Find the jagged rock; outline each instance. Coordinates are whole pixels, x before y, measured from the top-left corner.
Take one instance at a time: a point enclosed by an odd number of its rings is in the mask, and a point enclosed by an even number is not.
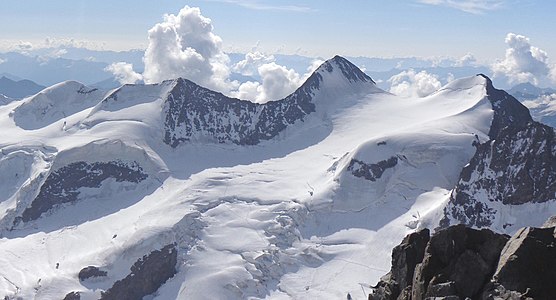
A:
[[[388,274],[381,278],[381,279],[374,288],[374,292],[368,296],[368,300],[396,300],[400,294],[398,286],[396,282],[391,280],[391,273]]]
[[[520,230],[509,240],[503,250],[494,277],[498,283],[508,290],[516,291],[527,295],[536,299],[552,299],[556,294],[556,285],[554,281],[556,278],[556,227],[544,228],[534,228],[528,227]]]
[[[79,300],[81,299],[80,294],[79,292],[71,292],[69,293],[65,296],[63,300]]]
[[[429,239],[430,232],[427,228],[411,234],[405,237],[401,243],[393,249],[392,256],[392,268],[390,273],[383,278],[375,290],[374,297],[368,299],[399,299],[403,299],[411,294],[411,286],[416,265],[422,261],[425,252],[425,248]]]
[[[533,121],[527,109],[514,98],[502,90],[495,90],[491,82],[487,79],[487,95],[492,105],[494,112],[494,117],[489,134],[490,140],[482,144],[476,143],[476,152],[470,162],[462,171],[458,182],[444,211],[445,217],[440,224],[442,228],[450,225],[451,220],[471,226],[479,227],[487,227],[491,225],[497,212],[495,203],[500,203],[504,205],[520,205],[526,203],[540,203],[556,200],[556,133],[554,128]]]
[[[401,244],[397,246],[393,249],[392,256],[392,279],[398,283],[400,289],[402,290],[411,285],[413,280],[413,275],[416,265],[422,261],[425,253],[425,248],[429,240],[430,231],[428,229],[424,229],[418,232],[413,233],[405,237]]]
[[[140,299],[157,291],[165,282],[176,274],[177,250],[175,244],[170,244],[159,250],[154,251],[135,262],[131,269],[131,273],[123,279],[115,282],[113,286],[101,295],[101,299]]]
[[[65,203],[72,203],[77,201],[80,193],[79,189],[84,187],[91,188],[96,188],[100,187],[103,181],[109,178],[113,178],[118,182],[132,182],[137,183],[145,180],[148,176],[137,162],[127,163],[120,161],[96,162],[91,163],[82,161],[69,164],[54,171],[49,175],[41,187],[39,193],[28,208],[24,210],[21,217],[16,219],[13,223],[17,223],[20,219],[25,222],[38,219],[43,214],[57,205]]]
[[[398,157],[394,156],[386,160],[383,160],[376,163],[370,164],[364,162],[356,159],[352,159],[349,164],[347,170],[357,177],[363,178],[371,181],[375,181],[380,178],[387,169],[392,168],[396,166],[398,162]]]
[[[433,285],[451,282],[455,282],[456,297],[472,297],[477,294],[486,281],[493,274],[492,270],[496,264],[500,252],[508,238],[507,236],[496,234],[488,230],[476,230],[460,225],[450,227],[446,230],[441,230],[431,237],[422,264],[416,271],[414,285],[413,299],[421,299],[428,291],[429,284]]]
[[[374,292],[368,299],[399,299],[403,298],[416,300],[437,297],[446,297],[442,299],[461,299],[477,297],[483,291],[483,287],[489,280],[494,272],[501,251],[509,237],[505,235],[497,234],[489,230],[477,230],[460,225],[456,225],[438,232],[428,239],[429,230],[423,230],[406,237],[401,244],[394,249],[392,268],[389,274],[378,283]],[[400,282],[406,282],[404,287]],[[413,253],[418,255],[408,255]],[[412,282],[407,282],[408,278]]]

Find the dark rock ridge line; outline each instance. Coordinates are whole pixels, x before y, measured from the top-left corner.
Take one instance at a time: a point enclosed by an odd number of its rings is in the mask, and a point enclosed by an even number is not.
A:
[[[131,268],[130,274],[123,279],[115,282],[111,288],[101,294],[101,299],[141,299],[145,296],[155,293],[165,282],[176,274],[177,254],[177,250],[175,244],[169,244],[159,250],[154,251],[135,262]]]
[[[428,228],[406,236],[400,245],[396,246],[392,253],[392,267],[390,272],[381,279],[369,296],[370,300],[396,299],[401,300],[418,300],[439,297],[443,299],[527,299],[549,299],[556,294],[556,285],[552,282],[556,276],[556,227],[542,228],[523,228],[510,238],[506,235],[498,234],[487,229],[477,230],[459,224],[439,231],[430,237]]]
[[[181,143],[197,138],[211,139],[219,143],[232,143],[240,145],[255,145],[262,141],[271,139],[275,137],[288,126],[298,121],[303,121],[305,116],[315,111],[315,105],[312,101],[315,91],[319,89],[323,79],[321,72],[333,72],[335,68],[339,69],[347,80],[353,83],[358,82],[367,82],[374,83],[370,77],[366,75],[354,65],[342,57],[336,56],[323,64],[309,77],[305,83],[292,94],[281,100],[273,101],[261,104],[230,98],[220,93],[201,87],[186,79],[177,79],[176,84],[169,94],[164,106],[165,121],[164,128],[164,142],[172,147],[176,147]]]
[[[492,85],[491,81],[487,77],[487,96],[492,105],[494,112],[494,117],[489,134],[490,140],[482,144],[475,143],[476,151],[469,164],[463,168],[456,186],[444,211],[445,216],[440,224],[442,228],[449,225],[451,219],[471,226],[482,227],[491,226],[497,212],[492,202],[497,202],[507,205],[520,205],[526,203],[538,203],[556,200],[556,141],[554,128],[533,121],[527,109],[514,98],[502,90],[496,90]]]
[[[69,164],[50,173],[41,187],[39,193],[28,208],[23,211],[22,216],[15,219],[14,224],[18,223],[20,220],[26,222],[37,219],[44,213],[58,205],[66,203],[75,203],[78,199],[80,188],[99,188],[104,180],[112,178],[119,182],[129,182],[138,183],[146,179],[148,176],[139,165],[136,161],[128,163],[117,160],[105,162],[95,162],[91,163],[82,161]]]
[[[376,181],[377,179],[381,178],[383,174],[386,170],[390,168],[394,168],[398,163],[398,157],[394,156],[389,158],[378,162],[373,164],[369,164],[362,161],[356,159],[352,159],[349,164],[347,170],[357,177],[372,181]]]

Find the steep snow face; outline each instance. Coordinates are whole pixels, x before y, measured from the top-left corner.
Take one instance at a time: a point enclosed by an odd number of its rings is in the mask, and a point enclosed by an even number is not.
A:
[[[389,269],[391,249],[408,233],[420,227],[437,227],[462,169],[476,153],[473,143],[487,144],[497,112],[489,96],[488,79],[478,76],[457,80],[427,98],[399,98],[378,89],[369,77],[339,56],[324,63],[299,90],[284,99],[260,105],[226,97],[179,78],[156,85],[122,86],[83,110],[32,131],[22,129],[8,116],[20,103],[0,106],[0,150],[0,171],[10,186],[2,185],[0,257],[0,292],[14,298],[62,299],[70,292],[79,293],[82,299],[99,299],[102,293],[119,294],[123,284],[155,273],[165,275],[149,281],[158,283],[150,299],[346,298],[346,294],[359,295]],[[104,276],[80,280],[77,275],[87,266],[96,266]],[[150,263],[158,257],[167,257],[172,264]],[[141,267],[152,264],[165,267],[161,270]],[[151,286],[140,294],[152,291]]]
[[[32,130],[41,128],[72,115],[85,109],[93,106],[102,99],[104,92],[97,89],[87,87],[79,82],[71,81],[66,81],[47,88],[35,95],[25,99],[13,112],[13,117],[16,124],[20,127],[27,130]]]

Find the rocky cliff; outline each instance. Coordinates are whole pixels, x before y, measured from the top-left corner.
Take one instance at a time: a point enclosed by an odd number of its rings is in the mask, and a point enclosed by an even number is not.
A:
[[[441,230],[429,237],[429,230],[425,229],[408,235],[392,252],[392,267],[390,272],[382,278],[369,296],[369,300],[398,299],[416,300],[425,299],[472,299],[552,299],[556,292],[556,287],[552,282],[556,276],[556,227],[551,223],[546,223],[552,227],[539,228],[527,227],[520,230],[511,237],[493,232],[487,229],[478,230],[460,225],[452,226]]]

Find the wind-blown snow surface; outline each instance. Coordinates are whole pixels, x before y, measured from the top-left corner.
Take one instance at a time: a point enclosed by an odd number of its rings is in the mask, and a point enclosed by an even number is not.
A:
[[[127,276],[134,262],[153,251],[174,243],[178,250],[177,274],[151,295],[152,299],[237,299],[254,298],[335,299],[345,297],[348,292],[356,298],[366,298],[367,286],[377,281],[390,268],[390,251],[406,234],[419,227],[436,227],[462,169],[475,153],[474,141],[486,142],[493,115],[492,106],[486,97],[485,78],[476,76],[455,81],[426,98],[401,98],[379,90],[372,81],[345,76],[340,59],[336,58],[317,70],[320,83],[309,90],[315,111],[289,125],[274,138],[249,146],[215,142],[209,137],[179,144],[174,148],[164,143],[164,103],[179,80],[144,86],[125,86],[106,95],[71,82],[60,84],[27,99],[0,106],[1,148],[0,168],[1,184],[0,294],[27,299],[62,299],[69,291],[81,292],[81,299],[97,299],[118,280]],[[41,186],[64,171],[66,180],[79,177],[70,197],[67,190],[56,193]],[[37,210],[38,219],[21,218],[41,193],[50,193],[60,202]],[[107,276],[81,281],[76,277],[80,270],[91,265],[107,271]],[[134,179],[110,171],[114,164],[136,175]],[[51,95],[68,95],[59,99]]]

